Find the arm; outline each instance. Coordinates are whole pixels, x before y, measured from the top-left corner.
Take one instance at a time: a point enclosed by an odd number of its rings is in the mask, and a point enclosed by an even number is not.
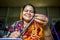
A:
[[[9,36],[9,38],[16,38],[20,36],[20,33],[21,23],[22,22],[18,21],[16,22],[10,26],[9,31],[10,32],[11,32]],[[20,24],[20,25],[19,26],[19,24]]]
[[[47,40],[54,40],[49,27],[47,26],[43,28],[44,30],[44,39]]]
[[[21,22],[18,21],[16,22],[12,25],[12,31],[10,28],[10,32],[13,31],[10,35],[9,38],[16,38],[20,36],[20,34]],[[20,24],[20,25],[19,26],[19,24]]]
[[[39,14],[35,14],[36,18],[35,17],[35,21],[39,23],[43,26],[45,27],[43,27],[44,33],[44,39],[47,40],[53,40],[53,39],[50,29],[47,25],[48,25],[48,21],[49,21],[47,17],[45,15]]]

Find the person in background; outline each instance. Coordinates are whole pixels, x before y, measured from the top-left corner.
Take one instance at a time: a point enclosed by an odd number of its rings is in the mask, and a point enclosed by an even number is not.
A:
[[[29,4],[25,5],[24,5],[22,9],[22,16],[21,14],[22,18],[20,19],[23,19],[16,22],[13,22],[15,23],[11,25],[9,29],[8,33],[10,33],[8,38],[16,38],[20,37],[22,31],[26,28],[28,29],[26,30],[25,31],[24,36],[23,34],[21,38],[23,39],[21,40],[53,40],[53,38],[52,38],[50,30],[48,26],[48,19],[45,15],[41,14],[37,14],[35,13],[35,9],[33,5]],[[34,19],[30,25],[29,26],[28,28],[27,26],[33,18],[34,18]]]

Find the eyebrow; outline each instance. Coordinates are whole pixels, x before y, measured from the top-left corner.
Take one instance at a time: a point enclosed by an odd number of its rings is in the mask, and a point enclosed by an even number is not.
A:
[[[34,10],[27,10],[29,11],[33,11],[34,13]],[[28,9],[23,9],[26,10]]]

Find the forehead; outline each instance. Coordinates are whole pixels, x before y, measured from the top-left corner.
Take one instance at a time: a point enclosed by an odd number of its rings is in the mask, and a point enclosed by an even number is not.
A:
[[[25,5],[24,11],[26,9],[30,10],[34,10],[32,6],[31,5],[27,5],[26,7]]]

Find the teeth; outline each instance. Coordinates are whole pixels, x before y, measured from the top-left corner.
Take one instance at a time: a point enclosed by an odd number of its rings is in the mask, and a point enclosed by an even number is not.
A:
[[[30,15],[25,15],[28,17],[30,17]]]

